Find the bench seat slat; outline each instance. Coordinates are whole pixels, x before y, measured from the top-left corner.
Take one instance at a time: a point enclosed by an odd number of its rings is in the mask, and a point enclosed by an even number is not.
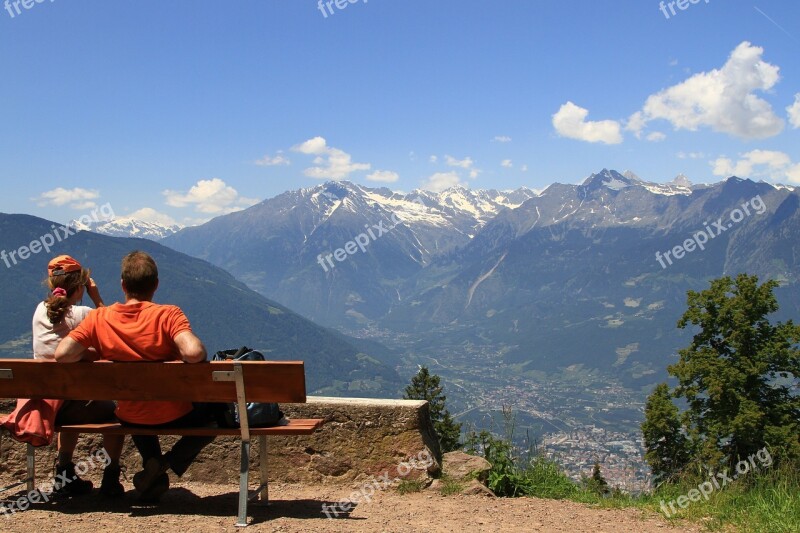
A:
[[[165,435],[188,436],[241,436],[241,430],[237,428],[217,428],[213,427],[195,428],[144,428],[125,426],[117,423],[70,425],[57,427],[56,431],[68,433],[103,433],[117,435]],[[250,428],[251,435],[310,435],[323,424],[324,419],[291,419],[288,425],[265,428]]]

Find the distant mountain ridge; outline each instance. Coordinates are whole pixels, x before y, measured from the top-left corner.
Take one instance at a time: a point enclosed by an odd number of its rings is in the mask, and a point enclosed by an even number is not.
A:
[[[633,174],[604,169],[577,184],[554,183],[539,193],[528,189],[511,192],[450,189],[439,194],[420,191],[404,194],[337,181],[282,194],[252,207],[182,231],[165,239],[162,243],[221,266],[263,294],[286,303],[317,322],[349,331],[362,330],[368,335],[392,334],[416,339],[416,346],[457,350],[462,343],[485,343],[522,372],[560,369],[581,365],[614,373],[630,385],[643,386],[664,374],[665,358],[683,344],[687,332],[676,331],[675,324],[685,306],[685,290],[705,288],[708,278],[745,271],[782,281],[787,314],[797,308],[797,292],[800,251],[800,196],[793,188],[733,178],[714,184],[693,185],[684,175],[665,185],[646,181]],[[711,239],[705,249],[687,253],[662,268],[655,253],[670,251],[718,219],[723,220],[757,196],[763,202],[764,212],[753,211]],[[401,222],[362,251],[355,249],[323,270],[318,259],[343,247],[370,226],[393,217]]]
[[[204,261],[193,258],[146,239],[114,238],[86,231],[79,231],[51,247],[49,253],[43,250],[23,260],[0,265],[0,298],[7,303],[0,311],[0,357],[31,357],[31,318],[36,305],[45,295],[42,281],[46,276],[46,265],[50,258],[61,253],[72,255],[90,269],[107,304],[123,299],[119,283],[119,271],[121,258],[133,249],[145,250],[158,262],[160,283],[155,302],[177,304],[184,310],[194,329],[211,353],[244,345],[263,351],[268,359],[305,361],[308,392],[317,394],[398,397],[402,383],[395,370],[397,355],[380,344],[347,337],[338,332],[320,327],[283,306],[256,293],[227,273]],[[55,224],[32,216],[0,214],[0,251],[15,250],[51,232]]]
[[[100,234],[115,237],[125,237],[142,238],[157,241],[175,233],[186,227],[179,224],[166,225],[138,219],[130,217],[116,217],[110,220],[92,221],[88,224],[80,221],[74,220],[70,222],[70,226],[82,231],[91,231]]]
[[[686,334],[674,328],[684,308],[687,289],[702,290],[710,278],[743,272],[780,280],[784,285],[779,294],[787,317],[798,311],[798,253],[800,249],[800,196],[789,189],[735,178],[710,186],[693,187],[691,193],[667,194],[655,192],[612,170],[592,175],[580,185],[553,185],[519,208],[499,214],[467,245],[438,258],[404,289],[409,296],[393,306],[391,313],[378,321],[383,328],[407,330],[413,326],[420,336],[437,330],[440,342],[456,345],[465,339],[490,338],[507,363],[520,365],[520,369],[557,371],[575,365],[615,372],[629,384],[642,386],[664,375],[665,359],[686,343]],[[671,250],[716,221],[722,221],[726,230],[710,239],[705,250],[696,249],[662,268],[655,254]],[[763,213],[751,207],[751,215],[733,224],[728,215],[758,197]]]
[[[396,298],[396,287],[420,270],[438,254],[465,244],[493,217],[502,210],[517,206],[537,193],[528,188],[510,192],[474,191],[459,187],[439,193],[416,191],[406,194],[394,192],[386,188],[371,189],[348,182],[329,182],[315,187],[286,192],[242,211],[216,218],[201,226],[187,228],[161,241],[166,245],[220,265],[253,288],[278,300],[293,302],[305,315],[332,325],[342,319],[360,321],[362,316],[371,317],[385,313]],[[370,238],[369,253],[360,254],[345,263],[337,263],[329,275],[342,282],[330,286],[317,258],[321,254],[329,254],[379,224],[391,225],[392,215],[403,223],[375,239]],[[356,309],[347,302],[364,301],[368,309]],[[349,287],[359,285],[359,294],[354,294]]]

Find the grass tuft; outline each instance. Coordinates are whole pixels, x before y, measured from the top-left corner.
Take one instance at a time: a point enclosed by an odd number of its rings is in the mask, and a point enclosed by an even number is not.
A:
[[[404,479],[399,482],[396,489],[398,493],[402,495],[405,494],[420,492],[425,488],[426,484],[424,481],[418,480],[410,480]]]

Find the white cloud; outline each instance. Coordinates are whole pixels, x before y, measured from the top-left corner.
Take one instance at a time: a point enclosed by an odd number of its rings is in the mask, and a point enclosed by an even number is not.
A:
[[[641,111],[633,113],[625,127],[639,136],[646,125],[653,120],[662,119],[671,123],[675,130],[683,129],[695,131],[702,127],[708,127],[715,131],[744,139],[760,139],[774,136],[781,132],[785,122],[774,114],[771,104],[756,95],[755,91],[769,91],[779,80],[779,68],[762,60],[763,49],[745,41],[735,48],[722,68],[696,74],[682,82],[648,97]]]
[[[391,183],[399,180],[399,174],[395,172],[391,171],[380,170],[376,170],[376,171],[366,176],[366,179],[371,181]]]
[[[629,131],[635,132],[636,137],[641,139],[641,134],[647,122],[643,115],[642,111],[638,111],[631,115],[626,123],[625,129]]]
[[[290,160],[283,155],[283,151],[278,151],[274,158],[266,155],[254,163],[259,166],[273,166],[290,165]]]
[[[63,206],[69,204],[69,208],[78,210],[95,208],[97,205],[94,201],[100,197],[99,191],[80,188],[67,189],[59,187],[42,193],[35,200],[39,206],[45,206],[49,205],[58,206]]]
[[[237,191],[218,178],[214,178],[210,180],[200,180],[186,192],[167,190],[162,192],[166,199],[167,205],[174,207],[183,207],[194,206],[195,211],[215,215],[225,214],[245,208],[257,203],[257,199],[241,197]]]
[[[789,118],[790,123],[794,129],[800,128],[800,93],[795,94],[795,102],[791,105],[786,108]]]
[[[438,159],[439,158],[435,155],[431,155],[429,158],[430,163],[437,163]]]
[[[298,152],[309,155],[317,155],[324,154],[328,148],[326,141],[323,137],[317,136],[293,147],[292,150]]]
[[[662,141],[666,139],[666,135],[664,133],[660,132],[651,132],[651,133],[647,135],[646,139],[649,141],[654,142],[658,142]]]
[[[305,175],[312,178],[337,180],[346,179],[352,172],[363,170],[370,170],[371,165],[367,163],[352,163],[352,156],[340,149],[328,146],[325,138],[317,136],[293,147],[293,151],[309,155],[317,155],[313,161],[316,166],[310,167],[304,170]]]
[[[170,226],[171,225],[175,225],[178,223],[172,217],[166,214],[159,212],[152,208],[144,207],[133,212],[125,216],[125,218],[129,218],[157,224]]]
[[[465,169],[469,169],[473,166],[474,162],[470,157],[466,157],[466,158],[462,160],[458,160],[453,157],[449,155],[445,155],[445,160],[447,165],[453,167],[457,167]]]
[[[494,142],[507,143],[512,141],[511,137],[507,136],[495,136],[493,139]]]
[[[513,166],[512,160],[508,159],[506,159],[501,162],[501,166],[505,168],[512,168]]]
[[[527,172],[528,170],[528,166],[529,165],[525,164],[521,166],[520,169],[523,172]]]
[[[560,136],[593,143],[600,142],[607,144],[617,144],[622,142],[621,127],[620,123],[612,120],[596,121],[586,121],[588,110],[580,107],[568,100],[552,117],[552,124]]]
[[[455,172],[450,172],[444,173],[440,172],[432,175],[420,185],[422,189],[436,192],[440,192],[449,188],[460,185],[462,186],[466,186],[466,184],[462,183],[459,175]]]
[[[680,159],[701,159],[706,157],[704,153],[700,152],[690,152],[688,153],[681,151],[675,155]]]
[[[469,178],[474,179],[476,179],[480,173],[482,171],[478,169],[474,169],[474,168],[470,170],[469,174]]]
[[[714,175],[726,177],[735,176],[742,178],[757,177],[767,177],[774,181],[787,180],[792,183],[800,183],[800,164],[795,164],[787,154],[778,151],[760,150],[753,150],[739,156],[739,160],[735,162],[729,158],[720,157],[711,162]]]

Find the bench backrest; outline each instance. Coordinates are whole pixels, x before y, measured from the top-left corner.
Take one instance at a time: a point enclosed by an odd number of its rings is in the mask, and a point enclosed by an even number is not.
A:
[[[129,362],[60,363],[36,360],[0,359],[0,398],[32,398],[55,399],[167,401],[216,402],[231,402],[237,399],[235,382],[214,380],[214,373],[234,371],[234,363],[229,361],[189,364],[178,362],[159,363]],[[242,362],[245,394],[248,402],[269,402],[304,403],[306,399],[304,364],[300,361],[264,362]]]

